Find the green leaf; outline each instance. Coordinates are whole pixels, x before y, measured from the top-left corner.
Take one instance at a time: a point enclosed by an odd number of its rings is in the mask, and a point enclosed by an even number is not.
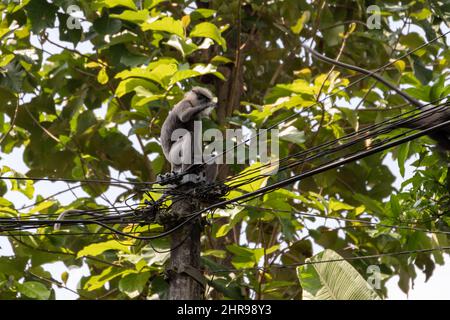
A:
[[[31,199],[33,198],[34,190],[34,185],[33,181],[29,180],[23,181],[11,180],[11,184],[12,186],[11,190],[14,191],[18,191],[25,195],[27,198]]]
[[[34,33],[39,34],[42,29],[49,27],[53,27],[56,14],[59,8],[55,5],[49,3],[45,0],[31,0],[25,7],[26,12],[27,10],[27,15],[30,20],[31,24],[31,28]]]
[[[225,64],[232,63],[234,62],[230,59],[226,57],[218,55],[217,55],[213,57],[210,62],[214,64]]]
[[[89,110],[87,110],[80,114],[78,118],[76,120],[76,124],[74,127],[74,131],[78,134],[82,134],[86,131],[88,130],[96,124],[97,124],[97,119],[93,111]]]
[[[208,18],[214,15],[217,11],[212,9],[198,8],[200,9],[197,9],[190,14],[193,20],[204,18]]]
[[[226,41],[222,36],[220,30],[213,24],[208,22],[204,22],[194,26],[190,33],[190,37],[204,37],[209,38],[213,40],[220,45],[223,49],[225,52],[227,49]]]
[[[108,75],[106,69],[107,68],[102,68],[98,74],[97,79],[97,80],[100,84],[104,84],[108,83],[109,80]]]
[[[418,20],[423,20],[427,19],[432,16],[432,12],[427,8],[423,8],[421,11],[415,12],[410,14],[410,16],[417,19]]]
[[[244,185],[240,186],[238,190],[232,190],[226,198],[233,198],[240,195],[244,192],[251,192],[256,190],[264,186],[265,186],[270,175],[275,168],[272,166],[264,167],[262,163],[256,162],[251,165],[240,172],[237,178],[233,180],[233,184],[237,184],[241,183],[245,181],[247,182],[253,178],[260,177],[260,179],[255,179],[255,181],[248,183]]]
[[[432,79],[433,77],[433,71],[428,69],[420,58],[412,54],[412,58],[414,62],[413,65],[414,74],[420,82],[424,85],[428,85]]]
[[[6,199],[2,197],[0,197],[0,207],[2,207],[2,211],[6,211],[4,210],[8,207],[13,207],[13,203]],[[7,211],[12,213],[15,211],[11,211],[9,210]],[[11,210],[13,210],[12,208]]]
[[[168,33],[177,35],[182,38],[184,38],[184,29],[181,21],[179,20],[175,20],[174,18],[170,17],[165,17],[161,19],[160,19],[150,22],[144,22],[141,26],[142,30],[145,31],[149,30],[158,31],[168,32]]]
[[[352,265],[345,261],[326,262],[329,261],[344,259],[333,250],[328,249],[307,260],[312,264],[301,266],[297,268],[297,274],[301,285],[304,291],[304,297],[316,300],[380,300],[378,295]]]
[[[158,4],[167,1],[165,0],[146,0],[145,3],[145,5],[147,9],[151,9],[158,5]]]
[[[329,202],[329,207],[330,211],[337,211],[348,210],[352,210],[356,208],[343,202],[335,200],[336,199],[331,199]]]
[[[3,197],[4,195],[8,190],[7,191],[7,186],[5,182],[6,181],[0,180],[0,197]]]
[[[298,20],[296,24],[297,25],[292,26],[291,29],[292,30],[294,34],[300,34],[302,30],[305,23],[307,23],[310,17],[310,12],[306,10]]]
[[[132,0],[103,0],[103,3],[106,7],[111,8],[118,6],[121,6],[136,10],[137,10],[137,8],[134,1]]]
[[[69,278],[69,273],[66,271],[64,271],[61,275],[61,279],[65,285],[66,283],[67,285],[67,282]]]
[[[107,14],[104,14],[103,16],[94,20],[93,25],[93,29],[97,32],[102,35],[114,34],[120,31],[122,24],[121,20],[117,19],[110,18]]]
[[[192,78],[207,74],[214,74],[220,79],[224,80],[223,76],[218,71],[217,73],[217,69],[214,65],[210,64],[206,65],[198,64],[193,69],[181,70],[177,71],[172,77],[170,81],[170,85],[172,85],[183,80]]]
[[[450,90],[450,87],[445,85],[445,76],[440,76],[439,78],[431,88],[430,93],[430,101],[435,101],[445,96],[445,92],[446,90]]]
[[[133,11],[131,10],[126,10],[119,14],[110,14],[110,17],[128,21],[138,24],[144,23],[149,17],[149,12],[146,10]]]
[[[357,200],[363,203],[367,209],[379,215],[383,215],[384,213],[384,209],[382,205],[377,201],[367,196],[360,194],[355,194],[354,197]]]
[[[305,134],[303,131],[299,131],[296,127],[292,126],[290,126],[280,131],[279,136],[280,139],[283,140],[297,144],[303,144],[305,141]]]
[[[24,284],[16,283],[16,286],[19,292],[24,295],[28,297],[33,299],[44,300],[48,300],[50,297],[51,292],[50,291],[45,285],[39,282],[33,281],[30,281],[26,282],[22,283]]]
[[[46,209],[50,208],[56,202],[52,201],[44,201],[40,203],[32,208],[29,212],[30,213],[34,213],[44,211]]]
[[[150,272],[144,272],[142,273],[134,273],[126,275],[119,281],[119,290],[124,293],[131,298],[135,298],[141,294],[150,276]]]
[[[404,177],[405,173],[405,165],[407,158],[409,154],[410,142],[408,142],[403,144],[398,147],[398,151],[397,160],[400,171],[401,176]]]
[[[14,54],[6,54],[0,57],[0,67],[4,67],[10,63],[14,58],[15,57]]]
[[[234,244],[226,246],[227,250],[234,254],[232,261],[233,266],[239,269],[242,268],[250,268],[257,264],[258,262],[264,254],[264,248],[251,249],[243,247]]]
[[[133,271],[129,269],[125,269],[125,270],[113,267],[109,267],[107,268],[102,270],[102,272],[98,275],[92,276],[88,279],[84,285],[84,289],[88,290],[89,291],[93,291],[98,289],[102,287],[109,281],[117,277],[126,275],[127,274],[132,273]]]
[[[328,46],[332,47],[337,45],[342,41],[340,35],[344,33],[346,28],[342,25],[340,25],[335,27],[324,30],[323,33],[325,41]]]
[[[149,88],[154,89],[155,85],[148,81],[144,79],[129,78],[120,82],[118,86],[117,87],[115,94],[119,97],[121,97],[126,94],[130,92],[135,90],[138,87]]]
[[[303,79],[297,79],[292,82],[293,83],[285,84],[280,84],[275,87],[281,89],[285,90],[284,95],[281,94],[275,97],[282,97],[288,95],[291,93],[303,94],[312,95],[316,92],[314,92],[314,87],[311,86],[310,82],[307,81]],[[268,97],[265,99],[269,99]]]
[[[413,97],[420,100],[427,101],[431,101],[430,97],[431,89],[429,86],[424,86],[419,84],[419,86],[408,88],[407,87],[404,91],[409,94]]]
[[[59,13],[58,11],[57,16],[58,14],[59,26],[59,37],[61,41],[67,41],[73,43],[75,46],[81,41],[82,37],[82,30],[80,26],[80,28],[72,27],[74,28],[68,27],[68,22],[70,22],[71,21],[67,19],[73,19],[70,15],[63,13]]]
[[[221,293],[226,297],[233,299],[240,300],[244,299],[244,297],[242,293],[242,287],[238,286],[240,285],[234,282],[231,282],[225,279],[219,279],[215,278],[214,281],[209,281],[208,284],[216,290]]]
[[[108,250],[117,250],[122,251],[130,254],[129,245],[125,245],[115,240],[109,240],[109,241],[97,243],[92,244],[85,247],[77,253],[77,258],[79,258],[85,256],[95,256],[99,255]]]
[[[221,225],[216,232],[215,235],[216,238],[220,238],[226,236],[228,233],[234,227],[230,224],[228,223],[224,223],[226,224]]]
[[[177,71],[177,63],[165,62],[164,63],[158,64],[151,70],[139,68],[134,68],[130,70],[125,70],[119,73],[114,77],[122,79],[133,78],[141,78],[153,81],[159,84],[163,87],[167,87],[170,81],[171,76]],[[120,93],[124,92],[124,87],[120,88]],[[119,91],[119,87],[117,90]]]
[[[390,198],[390,205],[393,218],[397,218],[400,216],[401,212],[401,207],[399,201],[398,196],[394,194],[392,194]]]
[[[256,264],[256,263],[253,258],[254,257],[248,256],[234,256],[231,262],[233,266],[237,269],[253,268]]]
[[[395,60],[394,63],[395,68],[401,73],[405,70],[406,66],[406,63],[402,60]]]
[[[225,248],[231,252],[236,255],[248,256],[253,257],[254,255],[254,251],[251,249],[233,244],[234,245],[229,245]]]
[[[226,258],[226,251],[222,250],[214,249],[216,250],[211,249],[209,250],[207,250],[202,253],[202,256],[213,256],[217,258],[224,259]]]
[[[182,55],[184,57],[189,55],[200,48],[197,45],[193,43],[191,39],[187,39],[185,40],[182,38],[176,35],[172,35],[168,41],[167,40],[166,44],[173,47],[179,51]]]
[[[423,38],[416,32],[412,32],[407,34],[400,37],[400,43],[403,45],[407,46],[410,50],[414,50],[419,47],[423,45],[425,42]],[[414,55],[412,55],[412,57],[417,56],[421,56],[426,53],[426,49],[422,48],[422,49],[415,51]]]

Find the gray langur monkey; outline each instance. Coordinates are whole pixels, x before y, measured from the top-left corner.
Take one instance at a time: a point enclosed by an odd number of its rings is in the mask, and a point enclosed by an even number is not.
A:
[[[183,99],[175,105],[169,113],[162,126],[161,130],[160,139],[164,155],[171,165],[172,172],[177,173],[181,173],[196,166],[194,163],[194,149],[198,147],[201,151],[202,144],[201,137],[194,136],[194,122],[204,117],[209,117],[212,109],[216,107],[212,93],[208,89],[200,87],[195,87],[186,93]],[[207,183],[215,182],[218,170],[217,164],[198,165],[204,173]]]
[[[325,56],[319,53],[313,49],[307,46],[302,44],[305,50],[321,61],[327,63],[364,74],[372,77],[400,95],[403,99],[415,107],[423,111],[431,110],[434,107],[431,105],[425,105],[420,102],[401,90],[378,74],[374,73],[362,68],[335,60]],[[427,129],[446,121],[450,120],[450,108],[446,107],[442,112],[438,112],[431,114],[425,118],[406,122],[400,126],[411,129]],[[450,126],[446,126],[430,133],[429,135],[433,140],[437,141],[438,145],[445,150],[450,151]]]

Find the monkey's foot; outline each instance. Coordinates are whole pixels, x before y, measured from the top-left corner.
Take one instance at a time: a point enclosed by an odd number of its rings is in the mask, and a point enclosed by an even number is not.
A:
[[[178,172],[172,172],[163,174],[157,176],[156,182],[162,185],[167,185],[169,188],[173,188],[190,183],[197,184],[206,182],[206,177],[205,172],[193,173],[186,173],[182,174]]]
[[[205,172],[200,172],[199,174],[191,173],[183,175],[183,177],[180,184],[184,184],[191,183],[197,184],[206,182],[206,177],[204,173]]]
[[[177,172],[171,172],[169,173],[161,174],[157,175],[157,177],[156,182],[160,184],[161,185],[165,185],[174,186],[178,185],[181,180],[183,177]],[[169,185],[171,183],[174,185]]]

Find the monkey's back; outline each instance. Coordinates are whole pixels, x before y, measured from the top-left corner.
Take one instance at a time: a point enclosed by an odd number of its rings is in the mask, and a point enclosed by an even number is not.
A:
[[[161,144],[165,157],[168,159],[169,152],[173,142],[171,139],[172,132],[177,128],[178,122],[181,122],[174,113],[173,111],[170,111],[161,128],[161,132],[160,136]]]
[[[175,130],[180,129],[184,129],[188,131],[193,132],[194,126],[191,121],[184,123],[179,119],[178,114],[180,110],[179,105],[177,105],[170,111],[168,115],[161,128],[160,138],[163,151],[167,159],[169,159],[169,153],[171,148],[175,141],[172,140],[172,135]]]

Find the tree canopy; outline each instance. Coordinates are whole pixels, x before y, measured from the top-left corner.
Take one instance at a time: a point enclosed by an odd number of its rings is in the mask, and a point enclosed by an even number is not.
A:
[[[0,162],[1,177],[68,179],[69,188],[80,188],[84,193],[65,204],[56,196],[47,198],[33,180],[0,180],[0,219],[22,218],[41,219],[57,216],[65,210],[87,210],[111,213],[128,199],[144,203],[150,197],[132,183],[155,181],[157,174],[169,171],[158,140],[163,121],[170,110],[193,85],[210,88],[218,98],[218,109],[206,126],[220,128],[268,128],[280,123],[280,158],[302,152],[412,110],[395,92],[370,78],[315,60],[300,45],[309,43],[326,56],[373,71],[387,65],[379,73],[417,99],[429,103],[448,96],[450,53],[448,49],[450,1],[279,0],[162,1],[158,0],[23,0],[1,2],[0,43],[0,156],[22,149],[28,172],[20,172]],[[386,298],[385,282],[398,274],[400,288],[407,294],[419,271],[431,278],[436,264],[443,264],[450,228],[447,159],[426,136],[246,201],[245,205],[221,208],[211,217],[202,237],[202,256],[207,298],[264,299],[341,298]],[[167,237],[147,242],[114,234],[97,224],[78,224],[55,230],[52,224],[19,231],[0,230],[13,248],[13,255],[0,257],[0,299],[53,299],[55,286],[66,286],[69,273],[56,280],[42,266],[59,261],[68,266],[88,265],[90,275],[82,278],[76,290],[81,299],[132,299],[164,298],[168,287],[163,268],[169,256]],[[272,184],[314,167],[316,162],[307,162],[245,185],[227,195],[229,199]],[[161,226],[118,223],[113,226],[125,233],[161,232]],[[363,288],[371,264],[380,267],[382,285],[370,292]],[[251,170],[247,163],[222,167],[220,179]],[[406,160],[412,161],[413,174],[396,187],[395,169],[404,177]],[[33,205],[24,208],[9,199],[13,192],[23,193]],[[326,259],[349,260],[323,266],[311,262]],[[351,286],[355,293],[342,292],[342,286]],[[112,188],[119,191],[116,199],[110,198]],[[98,179],[109,183],[75,182]],[[399,133],[395,131],[384,134],[388,138]]]

